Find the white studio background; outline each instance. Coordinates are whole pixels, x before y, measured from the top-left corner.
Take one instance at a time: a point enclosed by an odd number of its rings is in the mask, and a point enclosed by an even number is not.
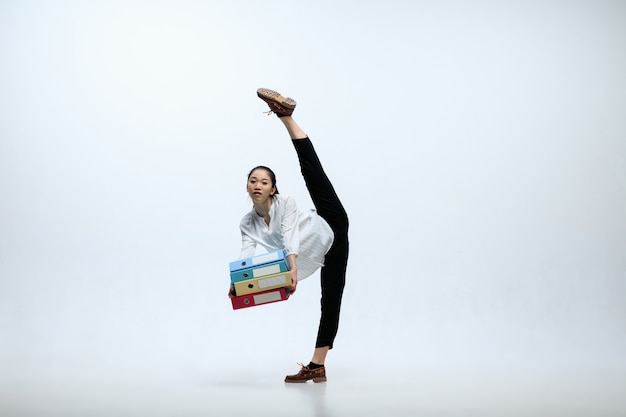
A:
[[[259,86],[276,89],[299,100],[295,118],[310,135],[350,215],[352,251],[340,333],[328,362],[350,373],[364,363],[389,372],[428,368],[459,372],[469,367],[622,370],[626,365],[626,5],[620,1],[468,2],[106,1],[3,1],[0,6],[0,373],[5,380],[202,377],[241,372],[261,363],[281,376],[311,356],[318,316],[318,274],[302,282],[293,300],[234,313],[227,298],[228,265],[239,253],[238,221],[251,206],[244,189],[247,171],[258,163],[274,167],[281,193],[295,196],[303,209],[311,207],[287,134],[254,93]]]

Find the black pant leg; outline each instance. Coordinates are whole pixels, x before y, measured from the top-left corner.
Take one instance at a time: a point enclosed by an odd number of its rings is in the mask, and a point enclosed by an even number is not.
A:
[[[319,215],[327,221],[334,233],[334,242],[325,257],[324,266],[321,270],[321,316],[316,343],[316,347],[328,346],[332,349],[338,328],[342,297],[345,284],[345,280],[349,250],[348,231],[349,223],[347,214],[322,166],[310,138],[294,140],[293,141],[299,160],[303,177],[309,193]]]

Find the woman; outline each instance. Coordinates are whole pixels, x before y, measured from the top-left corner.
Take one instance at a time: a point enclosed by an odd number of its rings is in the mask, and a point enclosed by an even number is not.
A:
[[[286,249],[289,262],[292,283],[291,292],[295,291],[299,280],[308,277],[321,267],[321,316],[313,357],[308,365],[302,365],[298,374],[286,376],[285,382],[326,381],[325,359],[333,344],[337,332],[349,250],[348,233],[348,217],[331,183],[327,177],[311,142],[307,135],[297,124],[292,116],[296,103],[293,99],[283,96],[271,89],[257,89],[257,95],[269,105],[270,110],[267,114],[275,113],[286,128],[297,154],[305,183],[316,209],[307,212],[299,211],[293,198],[279,196],[276,186],[276,177],[271,169],[261,166],[252,169],[248,176],[247,191],[253,202],[253,208],[241,221],[242,246],[240,258],[246,258],[255,254],[257,243],[269,251]],[[229,295],[235,296],[232,286]]]

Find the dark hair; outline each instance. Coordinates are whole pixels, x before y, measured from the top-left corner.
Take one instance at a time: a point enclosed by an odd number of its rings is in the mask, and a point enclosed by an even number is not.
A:
[[[269,174],[272,184],[272,188],[273,186],[276,190],[274,194],[275,195],[279,194],[278,190],[276,186],[276,176],[272,169],[268,167],[261,165],[259,165],[250,170],[250,171],[247,176],[248,181],[255,170],[260,169],[264,170]]]

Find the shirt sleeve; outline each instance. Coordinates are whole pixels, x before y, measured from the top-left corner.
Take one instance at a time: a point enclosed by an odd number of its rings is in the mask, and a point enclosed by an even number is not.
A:
[[[248,235],[244,229],[243,224],[240,227],[241,232],[242,242],[240,254],[239,259],[242,259],[250,257],[254,255],[256,251],[256,242]]]
[[[294,199],[288,196],[285,200],[283,212],[281,218],[281,231],[287,255],[293,254],[298,255],[299,251],[299,238],[298,215],[297,205]]]
[[[248,236],[244,233],[242,231],[242,245],[240,254],[239,259],[242,259],[251,257],[255,254],[256,250],[256,242],[255,242]]]

